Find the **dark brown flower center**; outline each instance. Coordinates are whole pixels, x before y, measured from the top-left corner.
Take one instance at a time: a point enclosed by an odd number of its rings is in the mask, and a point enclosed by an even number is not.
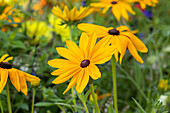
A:
[[[111,4],[117,4],[117,2],[116,1],[112,1]]]
[[[7,62],[0,62],[0,67],[6,69],[11,69],[12,68],[12,64],[11,64]]]
[[[90,64],[90,60],[83,60],[80,65],[82,68],[86,67]]]
[[[109,30],[108,33],[111,35],[119,35],[119,31],[114,28],[114,29]]]

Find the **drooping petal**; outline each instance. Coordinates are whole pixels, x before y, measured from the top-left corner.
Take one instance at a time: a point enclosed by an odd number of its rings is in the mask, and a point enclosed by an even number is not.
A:
[[[106,13],[107,11],[111,6],[112,5],[109,5],[103,9],[102,13]]]
[[[68,86],[67,85],[67,89],[62,93],[64,94],[76,84],[78,76],[80,75],[78,74],[74,76],[73,77],[70,82]]]
[[[19,76],[16,69],[12,68],[13,69],[9,69],[8,72],[11,82],[15,88],[16,88],[18,92],[20,92],[20,88],[21,90],[20,85]]]
[[[65,20],[65,17],[64,19],[63,14],[60,8],[58,7],[60,6],[55,6],[57,7],[53,7],[52,12],[54,15],[62,19],[63,20]]]
[[[0,93],[1,93],[5,86],[8,78],[8,71],[9,70],[0,68],[1,79],[0,80]]]
[[[75,63],[68,60],[62,59],[51,59],[53,60],[49,60],[48,63],[51,67],[57,68],[61,68],[66,67],[73,66],[77,65],[76,66],[78,65],[76,64]]]
[[[64,82],[71,78],[73,76],[78,74],[76,73],[80,73],[78,72],[82,69],[78,67],[76,68],[74,68],[60,75],[58,76],[60,77],[58,77],[51,82],[54,84],[59,84]]]
[[[112,12],[114,16],[115,16],[118,21],[120,21],[121,15],[120,11],[119,9],[118,11],[119,7],[118,5],[114,5],[113,7],[112,5]]]
[[[89,70],[88,69],[84,69],[84,71],[83,75],[80,76],[82,76],[81,79],[78,79],[76,87],[77,92],[80,93],[82,92],[87,85],[89,80]]]
[[[140,51],[140,52],[144,52],[144,53],[148,52],[148,50],[144,43],[134,35],[132,33],[128,32],[122,32],[119,34],[127,36],[132,42],[136,49]]]
[[[132,55],[139,63],[143,63],[143,61],[141,57],[139,55],[135,47],[131,41],[129,39],[128,44],[128,49]]]
[[[129,20],[129,17],[127,12],[125,8],[123,6],[120,10],[121,14],[123,17],[124,18],[127,20]]]
[[[17,71],[20,73],[20,77],[22,73],[25,77],[25,80],[29,82],[35,82],[39,83],[40,81],[41,80],[37,77],[29,74],[19,70]]]
[[[57,47],[56,49],[58,53],[58,54],[67,59],[75,63],[79,64],[80,62],[80,61],[76,55],[74,53],[67,49],[63,47]]]
[[[21,91],[22,92],[26,95],[27,95],[28,90],[27,89],[27,85],[25,77],[23,73],[21,72],[23,71],[17,71],[18,75],[19,75],[19,79]]]
[[[88,33],[96,32],[99,39],[100,38],[101,38],[108,35],[108,31],[107,28],[106,28],[102,26],[92,24],[86,23],[81,23],[82,24],[78,24],[77,28],[78,26],[79,29]]]
[[[95,80],[101,77],[101,74],[98,68],[95,64],[90,64],[89,67],[89,73],[91,78]]]
[[[130,31],[129,27],[128,26],[124,26],[122,25],[116,28],[121,34],[122,32],[120,31]]]
[[[119,3],[121,6],[122,7],[123,7],[130,13],[134,15],[135,13],[132,9],[130,5],[131,4],[129,4],[125,2],[120,1]]]

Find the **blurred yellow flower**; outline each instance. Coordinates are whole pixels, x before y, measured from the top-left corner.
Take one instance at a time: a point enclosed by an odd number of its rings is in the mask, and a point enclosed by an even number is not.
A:
[[[53,75],[59,75],[57,78],[52,81],[52,83],[57,84],[63,83],[72,77],[72,78],[67,88],[64,92],[64,94],[71,88],[76,84],[76,89],[78,93],[81,93],[84,89],[88,83],[90,77],[95,80],[101,77],[101,74],[96,64],[102,64],[110,60],[113,54],[115,48],[114,48],[107,44],[110,39],[111,38],[104,38],[97,42],[97,44],[96,45],[97,37],[97,36],[94,32],[89,38],[86,33],[82,33],[81,37],[80,38],[79,47],[73,42],[68,40],[66,41],[67,49],[63,47],[57,47],[56,49],[59,55],[67,59],[53,59],[47,62],[52,67],[56,68],[60,68],[50,73]]]
[[[147,5],[149,6],[153,6],[153,7],[160,1],[156,0],[137,0],[137,2],[139,2],[141,8],[144,9],[145,9]]]
[[[64,8],[63,13],[62,10],[58,7],[60,6],[55,6],[57,7],[53,7],[52,11],[54,15],[66,22],[68,22],[72,21],[70,22],[82,20],[83,19],[89,15],[93,12],[93,9],[88,7],[82,7],[81,5],[79,12],[76,7],[75,7],[69,11],[68,7],[66,5]]]
[[[133,0],[129,1],[131,0],[100,0],[99,2],[95,3],[93,3],[89,4],[93,7],[104,8],[103,11],[103,13],[106,13],[109,8],[112,7],[112,12],[114,16],[115,16],[118,21],[120,20],[121,16],[127,20],[129,20],[129,17],[127,12],[128,12],[134,15],[135,13],[132,9],[129,3],[129,2],[133,2]]]
[[[166,79],[162,79],[159,81],[158,88],[160,91],[165,91],[163,92],[167,91],[168,87],[168,80]]]
[[[53,15],[51,14],[48,16],[49,20],[49,21],[53,28],[53,31],[57,34],[61,36],[61,40],[64,42],[69,39],[69,27],[68,27],[64,24],[63,26],[61,22],[62,20],[59,18],[57,18]]]
[[[33,42],[33,44],[37,45],[35,44],[39,43],[41,37],[44,36],[47,40],[47,42],[50,42],[53,36],[52,34],[52,30],[45,21],[28,21],[24,23],[23,22],[22,26],[25,30],[26,28],[26,35],[30,37],[28,38],[31,38]]]
[[[79,29],[88,33],[95,32],[97,33],[97,37],[100,38],[106,37],[111,39],[109,43],[116,47],[116,51],[114,55],[115,55],[116,61],[118,61],[118,53],[120,53],[120,65],[122,62],[122,60],[127,48],[129,48],[128,49],[132,55],[138,62],[143,63],[143,61],[141,57],[139,55],[137,51],[137,50],[141,52],[145,53],[149,50],[147,48],[141,40],[137,38],[134,34],[131,33],[130,29],[126,26],[121,26],[116,28],[110,27],[107,28],[102,26],[91,24],[85,23],[80,23],[82,24],[78,24],[77,28],[78,26]]]
[[[7,54],[3,55],[0,59],[0,93],[1,93],[5,86],[7,82],[8,78],[9,75],[9,79],[10,77],[11,82],[13,85],[17,90],[19,93],[20,91],[23,92],[26,96],[27,94],[27,86],[26,81],[30,82],[39,83],[40,81],[40,79],[39,78],[24,72],[14,68],[12,68],[12,64],[11,64],[7,62],[13,59],[13,57],[10,57],[7,56],[9,56],[10,55]]]
[[[0,20],[6,20],[10,23],[14,23],[12,22],[17,23],[21,23],[21,19],[15,14],[17,13],[13,13],[17,11],[17,9],[12,7],[13,6],[6,6],[0,15]],[[12,24],[13,27],[17,27],[19,25],[16,24]],[[8,17],[8,16],[12,16],[12,20],[9,18]]]

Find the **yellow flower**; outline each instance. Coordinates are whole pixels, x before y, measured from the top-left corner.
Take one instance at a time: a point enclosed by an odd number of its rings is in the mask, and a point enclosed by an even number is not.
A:
[[[20,91],[23,92],[26,96],[27,94],[27,86],[26,81],[30,82],[34,82],[35,84],[35,82],[39,83],[40,81],[40,79],[39,78],[24,72],[14,68],[11,67],[13,66],[9,63],[8,62],[8,61],[13,59],[13,57],[11,57],[5,58],[10,55],[7,54],[3,55],[0,59],[0,93],[1,93],[5,86],[7,82],[8,78],[8,75],[10,79],[12,84],[13,84],[13,85],[17,90],[19,93]]]
[[[48,18],[49,16],[49,21],[52,26],[55,33],[61,36],[62,43],[63,42],[64,42],[69,39],[69,26],[68,28],[65,24],[63,25],[62,26],[61,19],[59,18],[57,18],[53,15],[49,15]]]
[[[72,78],[67,88],[64,92],[64,94],[71,88],[76,84],[76,89],[78,93],[81,93],[84,89],[88,83],[90,77],[95,80],[101,77],[101,74],[98,68],[95,64],[102,64],[110,60],[113,54],[114,50],[114,48],[106,44],[109,42],[110,38],[105,38],[101,39],[96,45],[97,37],[97,36],[94,32],[89,38],[86,33],[82,33],[81,38],[80,36],[79,48],[74,42],[67,40],[66,43],[68,49],[61,47],[57,47],[56,49],[59,55],[67,59],[53,59],[47,62],[52,67],[56,68],[60,68],[51,73],[53,75],[60,75],[56,79],[52,81],[52,83],[57,84],[63,83],[72,77]]]
[[[78,26],[79,29],[88,33],[95,32],[97,33],[97,37],[100,38],[106,37],[111,38],[111,44],[116,47],[116,51],[114,55],[115,55],[116,61],[118,61],[118,53],[120,53],[120,65],[122,62],[122,60],[127,48],[128,48],[133,57],[138,61],[138,62],[143,63],[143,61],[141,57],[138,54],[137,50],[141,52],[145,53],[149,50],[147,48],[140,39],[139,39],[133,34],[131,32],[127,26],[121,26],[116,28],[110,27],[107,28],[102,26],[91,24],[85,23],[80,23],[82,24],[78,24],[77,28]]]
[[[52,11],[54,15],[58,17],[59,18],[60,18],[64,21],[68,22],[72,21],[70,22],[82,20],[83,19],[89,15],[93,12],[93,9],[88,7],[82,7],[81,5],[79,12],[76,7],[75,7],[69,11],[69,10],[67,6],[64,7],[64,11],[62,13],[62,10],[58,7],[60,6],[55,6],[57,7],[53,7]]]
[[[26,32],[27,36],[28,36],[33,39],[33,44],[35,44],[39,43],[41,37],[44,36],[47,40],[47,42],[50,42],[52,38],[52,30],[48,25],[46,22],[42,21],[28,21],[25,23],[23,23],[22,27],[26,29]]]
[[[166,90],[167,92],[168,84],[168,80],[164,79],[162,79],[159,81],[158,88],[158,89],[165,92]]]
[[[139,2],[141,8],[144,9],[145,9],[147,5],[150,6],[154,6],[160,1],[156,0],[137,0],[137,2]]]
[[[7,17],[10,15],[11,15],[13,19],[14,22],[16,23],[20,23],[21,21],[22,20],[18,17],[17,17],[15,13],[12,13],[17,11],[17,9],[12,7],[13,6],[6,6],[4,10],[3,10],[1,15],[0,13],[0,20],[6,20],[10,23],[12,23],[12,20]],[[17,27],[17,24],[12,24],[13,27]]]
[[[109,8],[112,7],[112,12],[114,16],[115,16],[118,21],[120,20],[121,16],[127,20],[129,19],[128,13],[126,12],[128,12],[134,15],[135,13],[132,9],[130,5],[127,1],[123,0],[100,0],[100,2],[94,3],[89,4],[93,7],[104,8],[103,11],[103,13],[106,13]]]

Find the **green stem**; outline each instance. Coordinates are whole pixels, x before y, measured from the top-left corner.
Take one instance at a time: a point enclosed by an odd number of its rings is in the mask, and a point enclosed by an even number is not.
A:
[[[82,102],[85,109],[86,113],[89,113],[88,109],[86,105],[86,103],[83,98],[81,94],[78,94],[78,96]]]
[[[72,38],[72,28],[71,27],[73,26],[68,26],[69,28],[69,38],[72,42],[73,39]]]
[[[158,110],[153,108],[151,112],[152,113],[156,113],[157,111]]]
[[[64,108],[59,105],[57,106],[63,111],[61,112],[66,113],[64,109]]]
[[[9,88],[9,84],[7,82],[6,87],[7,98],[8,108],[9,113],[12,113],[11,106],[10,97]]]
[[[112,69],[113,83],[113,87],[114,101],[114,108],[116,113],[118,113],[118,109],[117,98],[117,90],[116,77],[116,64],[114,56],[112,56]]]
[[[74,87],[72,87],[71,90],[73,100],[73,104],[76,106],[76,102],[74,90]],[[75,107],[74,108],[75,112],[77,112],[77,108]]]
[[[98,104],[97,99],[94,92],[94,88],[93,85],[92,80],[91,78],[89,83],[92,96],[93,97],[93,101],[95,105],[97,113],[100,113],[99,105]]]
[[[3,111],[2,101],[1,103],[1,97],[0,99],[0,103],[1,113],[5,113]]]
[[[34,111],[34,108],[35,96],[36,91],[34,87],[33,89],[33,93],[32,102],[32,109],[31,113],[35,112]]]

